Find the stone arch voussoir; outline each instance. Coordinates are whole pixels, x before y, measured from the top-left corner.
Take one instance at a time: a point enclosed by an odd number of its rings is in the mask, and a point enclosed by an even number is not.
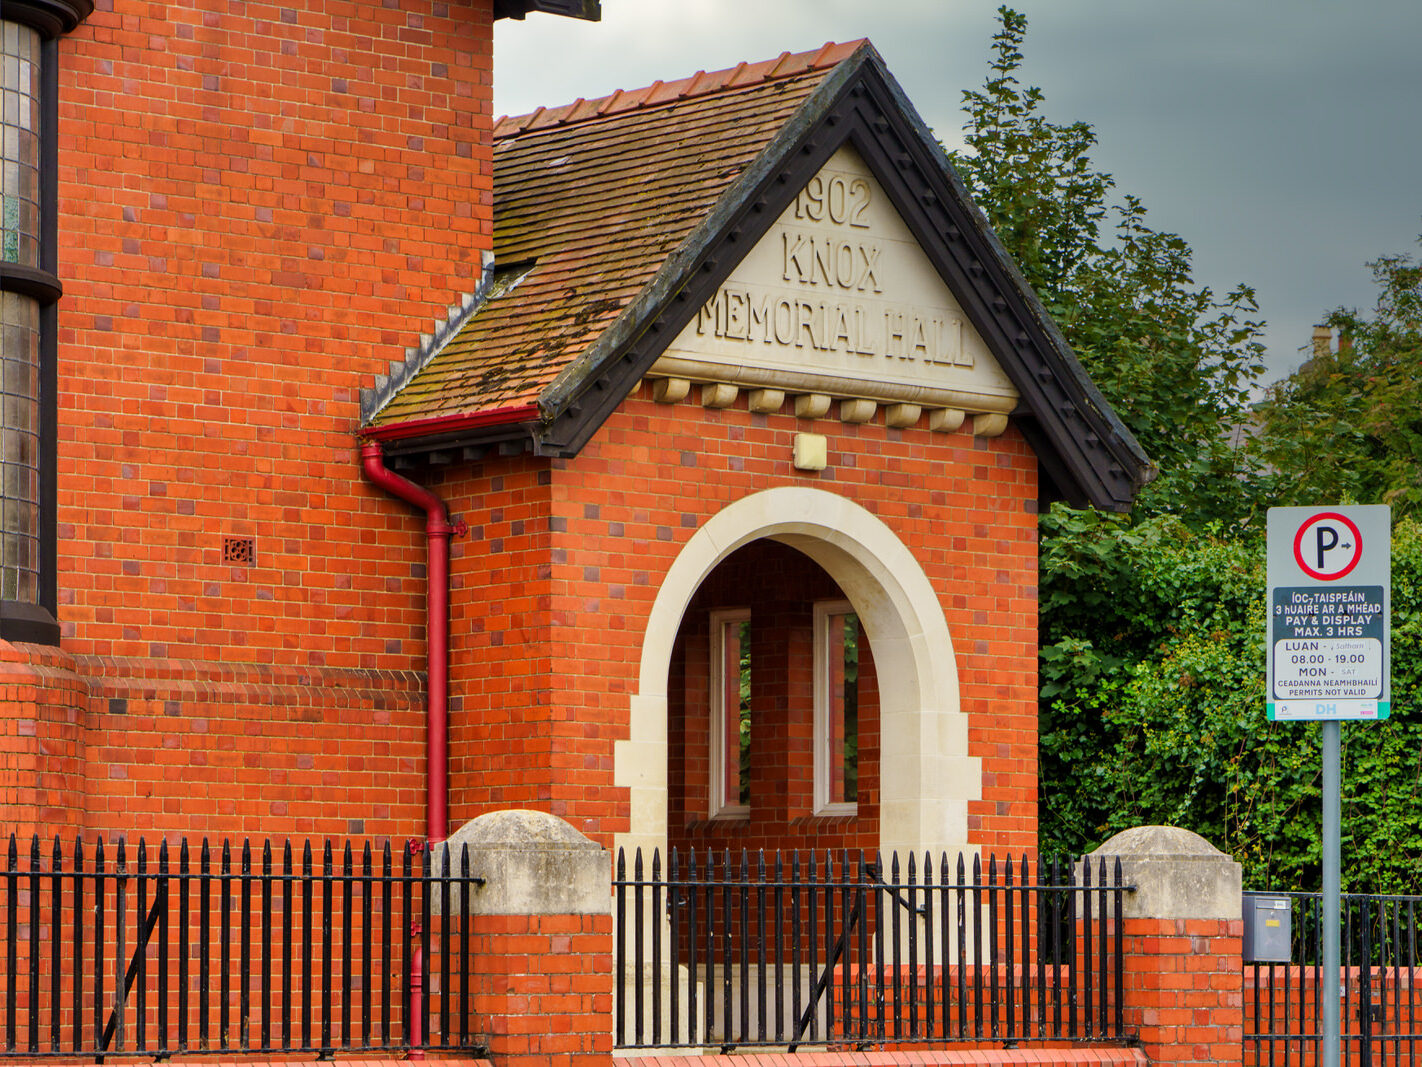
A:
[[[814,487],[781,487],[752,494],[731,504],[703,524],[682,549],[663,579],[645,627],[637,693],[631,698],[629,739],[618,743],[615,758],[615,784],[630,789],[631,819],[629,833],[617,835],[619,848],[664,848],[667,837],[667,679],[676,634],[691,597],[720,561],[741,546],[758,539],[774,539],[810,556],[836,580],[855,608],[873,644],[881,685],[881,757],[884,767],[880,813],[883,851],[971,850],[967,838],[967,804],[981,795],[981,761],[968,755],[966,715],[962,712],[951,637],[936,590],[911,552],[884,522],[854,501]]]

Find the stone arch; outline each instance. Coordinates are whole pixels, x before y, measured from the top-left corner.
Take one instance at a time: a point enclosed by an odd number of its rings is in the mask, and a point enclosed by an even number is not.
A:
[[[783,487],[757,492],[731,504],[704,523],[678,554],[660,586],[644,630],[637,693],[630,700],[630,739],[616,743],[614,782],[630,790],[630,829],[615,842],[628,850],[664,848],[667,837],[667,683],[674,642],[687,605],[707,575],[729,554],[754,539],[774,539],[807,554],[835,579],[853,605],[872,642],[880,680],[881,765],[893,770],[881,776],[880,841],[883,851],[968,850],[967,804],[981,795],[981,760],[968,756],[966,715],[962,712],[952,639],[935,589],[910,551],[885,523],[857,503],[819,488]]]

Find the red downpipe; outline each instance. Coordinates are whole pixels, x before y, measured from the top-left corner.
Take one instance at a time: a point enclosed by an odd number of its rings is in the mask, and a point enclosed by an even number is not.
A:
[[[361,444],[362,467],[369,480],[392,495],[426,511],[427,560],[427,776],[426,839],[431,846],[447,838],[447,750],[448,694],[449,541],[456,528],[450,521],[447,504],[437,495],[385,467],[381,444],[367,440]],[[410,989],[411,1059],[422,1059],[423,981],[422,950],[417,940],[411,959]],[[410,931],[415,938],[420,932],[417,926]]]
[[[360,445],[364,474],[377,486],[426,512],[427,557],[427,773],[426,838],[431,845],[441,842],[447,837],[447,747],[448,693],[449,541],[456,528],[451,524],[447,504],[437,495],[385,467],[381,444],[367,440]]]

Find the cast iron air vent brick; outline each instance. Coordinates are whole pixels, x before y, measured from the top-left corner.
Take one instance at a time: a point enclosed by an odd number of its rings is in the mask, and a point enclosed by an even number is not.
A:
[[[251,566],[255,564],[255,539],[251,537],[224,536],[222,540],[222,558],[224,563],[243,566]]]

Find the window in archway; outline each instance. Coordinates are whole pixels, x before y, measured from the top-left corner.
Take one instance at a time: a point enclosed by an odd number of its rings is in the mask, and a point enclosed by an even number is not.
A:
[[[750,613],[747,608],[711,612],[711,666],[712,751],[710,813],[714,817],[748,817],[750,802],[750,763],[752,738]]]
[[[858,692],[860,622],[847,601],[816,602],[814,612],[815,812],[819,815],[855,814],[857,810],[858,792],[859,719]]]

